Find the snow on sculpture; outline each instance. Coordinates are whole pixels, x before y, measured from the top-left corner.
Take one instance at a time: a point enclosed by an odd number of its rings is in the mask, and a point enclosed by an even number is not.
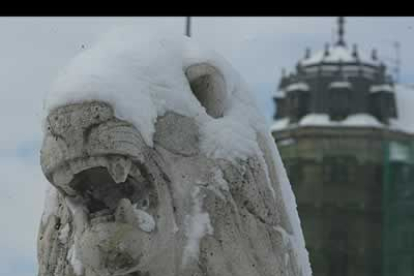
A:
[[[253,276],[283,275],[298,276],[310,276],[311,272],[293,194],[277,150],[263,118],[259,113],[245,84],[227,62],[212,52],[203,50],[189,38],[162,34],[138,35],[134,30],[122,29],[109,34],[91,48],[83,52],[70,63],[57,79],[45,103],[44,138],[41,154],[41,167],[50,184],[39,232],[38,247],[39,276],[104,276],[108,275],[143,276],[184,276],[188,275]]]

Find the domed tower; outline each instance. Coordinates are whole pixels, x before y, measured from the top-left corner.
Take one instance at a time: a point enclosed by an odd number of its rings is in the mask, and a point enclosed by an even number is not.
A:
[[[397,118],[392,76],[386,74],[386,68],[377,55],[374,49],[371,56],[361,53],[356,44],[350,49],[344,40],[344,20],[341,16],[338,21],[338,41],[333,45],[326,44],[324,49],[311,55],[309,49],[306,50],[305,57],[299,61],[294,72],[288,78],[282,77],[276,98],[277,105],[275,119],[282,118],[278,110],[291,110],[282,116],[288,118],[290,124],[298,124],[303,117],[309,114],[327,114],[330,120],[339,122],[350,116],[358,114],[365,114],[387,125],[390,118]],[[307,92],[301,94],[297,88],[301,88],[300,92]]]
[[[413,141],[413,135],[395,127],[393,123],[399,118],[396,103],[396,89],[392,77],[387,74],[387,69],[375,50],[367,54],[358,49],[357,44],[350,47],[345,39],[345,20],[341,16],[338,20],[337,41],[332,45],[326,44],[321,50],[313,53],[307,48],[303,58],[298,62],[294,71],[289,75],[284,72],[274,95],[276,110],[272,132],[287,170],[296,198],[307,247],[310,254],[313,276],[385,275],[383,266],[385,233],[383,229],[384,207],[383,195],[384,159],[387,154],[384,147],[389,141],[407,143]]]

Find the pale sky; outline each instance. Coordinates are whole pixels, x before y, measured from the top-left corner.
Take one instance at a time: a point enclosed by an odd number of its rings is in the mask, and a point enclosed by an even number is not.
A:
[[[36,241],[38,227],[43,206],[44,192],[47,183],[41,172],[39,162],[39,152],[41,141],[41,121],[43,100],[57,74],[71,58],[88,46],[103,33],[115,26],[132,24],[137,27],[137,37],[140,29],[153,29],[167,26],[179,34],[184,32],[185,17],[158,18],[154,17],[141,18],[69,17],[44,18],[40,17],[10,18],[2,17],[0,21],[0,97],[0,124],[2,128],[0,139],[0,174],[3,178],[0,188],[0,276],[32,276],[37,274]],[[271,94],[277,85],[282,67],[286,67],[288,71],[292,70],[298,60],[304,56],[305,47],[310,47],[313,52],[322,49],[326,42],[332,42],[333,32],[336,28],[336,18],[330,17],[193,17],[192,22],[192,36],[207,48],[213,49],[225,57],[244,78],[251,88],[263,113],[270,122],[274,109]],[[414,56],[409,49],[414,49],[414,17],[354,17],[346,19],[346,31],[345,38],[350,48],[354,42],[359,44],[359,50],[370,52],[372,48],[378,49],[380,58],[389,64],[395,56],[393,41],[401,42],[401,83],[414,84]]]

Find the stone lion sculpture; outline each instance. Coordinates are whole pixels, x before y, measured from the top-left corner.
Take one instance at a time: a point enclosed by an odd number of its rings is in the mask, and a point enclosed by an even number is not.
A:
[[[156,34],[144,36],[122,30],[109,34],[94,46],[77,56],[58,77],[45,103],[44,139],[41,151],[41,167],[50,184],[38,236],[38,250],[39,276],[188,276],[192,275],[249,276],[268,276],[272,275],[309,276],[310,270],[293,194],[272,138],[244,83],[227,62],[212,52],[204,51],[190,38]]]

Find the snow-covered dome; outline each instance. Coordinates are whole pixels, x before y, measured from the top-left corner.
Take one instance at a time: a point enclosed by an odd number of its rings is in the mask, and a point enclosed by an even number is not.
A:
[[[376,66],[380,66],[381,62],[376,58],[376,53],[371,56],[364,53],[359,53],[354,46],[354,50],[349,49],[346,45],[338,44],[333,45],[327,45],[325,49],[319,51],[314,54],[307,57],[300,61],[300,65],[305,67],[322,64],[322,63],[327,64],[336,64],[340,63],[347,64],[354,64],[358,63],[368,65]]]
[[[357,45],[348,46],[344,38],[344,19],[340,16],[338,23],[337,41],[333,45],[326,44],[324,49],[312,54],[309,48],[305,51],[305,56],[297,62],[295,70],[287,75],[284,69],[279,84],[273,96],[276,106],[275,119],[289,118],[291,123],[295,123],[308,114],[328,114],[332,120],[343,120],[347,117],[357,114],[369,114],[385,124],[389,123],[390,118],[397,118],[397,113],[394,94],[395,86],[391,75],[387,74],[387,66],[378,57],[377,51],[373,49],[370,53],[359,52]]]
[[[363,52],[359,52],[356,44],[353,45],[352,49],[348,48],[344,36],[345,31],[344,28],[344,19],[340,17],[338,21],[338,29],[337,40],[334,45],[326,44],[324,49],[319,51],[312,55],[311,54],[308,48],[304,59],[299,62],[299,66],[305,67],[311,67],[315,65],[334,65],[341,64],[341,66],[354,65],[362,65],[378,67],[382,65],[382,62],[378,60],[377,53],[375,49],[369,55]]]

